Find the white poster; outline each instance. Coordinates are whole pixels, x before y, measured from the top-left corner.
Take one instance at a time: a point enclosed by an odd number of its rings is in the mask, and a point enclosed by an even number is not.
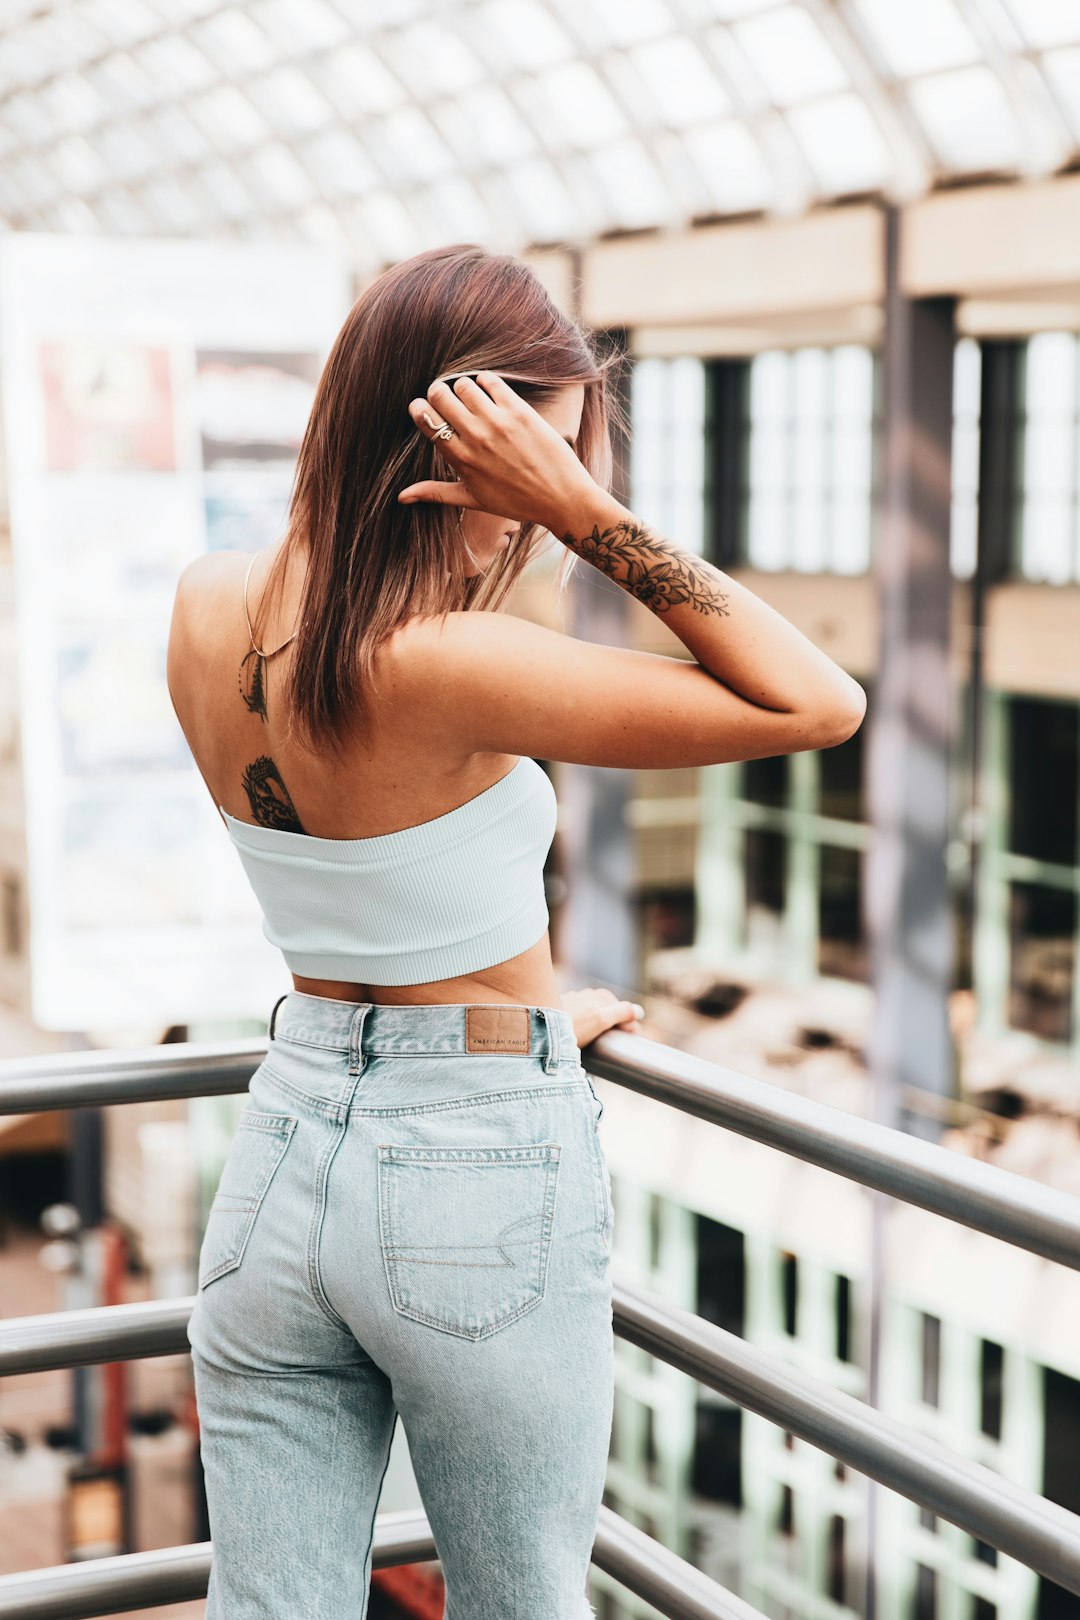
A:
[[[284,534],[294,461],[323,361],[351,303],[347,263],[325,247],[12,235],[0,241],[0,350],[18,627],[20,707],[27,835],[33,1020],[44,1029],[64,1031],[268,1016],[275,997],[292,984],[280,954],[265,941],[254,895],[173,713],[165,678],[167,633],[177,575],[188,561],[208,549],[254,551]]]

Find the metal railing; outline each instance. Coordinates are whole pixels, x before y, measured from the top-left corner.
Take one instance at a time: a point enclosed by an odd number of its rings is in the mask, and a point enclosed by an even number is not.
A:
[[[640,1287],[613,1283],[615,1333],[961,1528],[1071,1592],[1080,1594],[1080,1517],[701,1318]],[[643,1038],[609,1031],[584,1053],[589,1072],[791,1155],[1065,1265],[1080,1270],[1080,1198]],[[266,1039],[112,1052],[83,1052],[0,1063],[0,1114],[242,1092],[267,1051]],[[212,1544],[120,1556],[0,1578],[0,1620],[70,1620],[204,1596]],[[186,1329],[193,1301],[192,1296],[0,1321],[0,1375],[189,1351]],[[674,1620],[763,1620],[759,1613],[605,1506],[601,1510],[592,1562]],[[378,1516],[373,1564],[382,1567],[437,1556],[422,1512]]]

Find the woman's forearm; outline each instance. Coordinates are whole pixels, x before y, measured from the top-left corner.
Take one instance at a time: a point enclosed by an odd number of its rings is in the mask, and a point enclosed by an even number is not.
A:
[[[860,685],[790,622],[749,589],[708,562],[647,527],[633,513],[604,491],[598,490],[555,531],[569,549],[598,568],[662,619],[701,665],[739,695],[758,706],[783,712],[835,716],[840,724],[863,713],[866,698]]]

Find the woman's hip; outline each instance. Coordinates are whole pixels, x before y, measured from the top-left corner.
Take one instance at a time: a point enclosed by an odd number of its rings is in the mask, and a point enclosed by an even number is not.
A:
[[[304,1294],[319,1326],[352,1335],[374,1358],[480,1357],[487,1345],[493,1354],[610,1326],[611,1187],[596,1128],[599,1108],[565,1014],[553,1009],[499,1007],[491,1019],[469,1018],[470,1007],[368,1009],[384,1020],[342,1003],[281,1021],[253,1078],[213,1204],[199,1260],[199,1303],[207,1326],[210,1313],[229,1318],[232,1343],[248,1321],[259,1330],[258,1354],[273,1361],[277,1334],[285,1357],[296,1354],[298,1296]]]

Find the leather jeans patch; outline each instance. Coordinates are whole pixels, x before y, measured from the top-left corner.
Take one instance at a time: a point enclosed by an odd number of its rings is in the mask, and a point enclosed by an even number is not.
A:
[[[529,1055],[531,1046],[530,1012],[528,1007],[509,1005],[471,1005],[466,1008],[466,1050],[471,1053],[499,1053]]]

